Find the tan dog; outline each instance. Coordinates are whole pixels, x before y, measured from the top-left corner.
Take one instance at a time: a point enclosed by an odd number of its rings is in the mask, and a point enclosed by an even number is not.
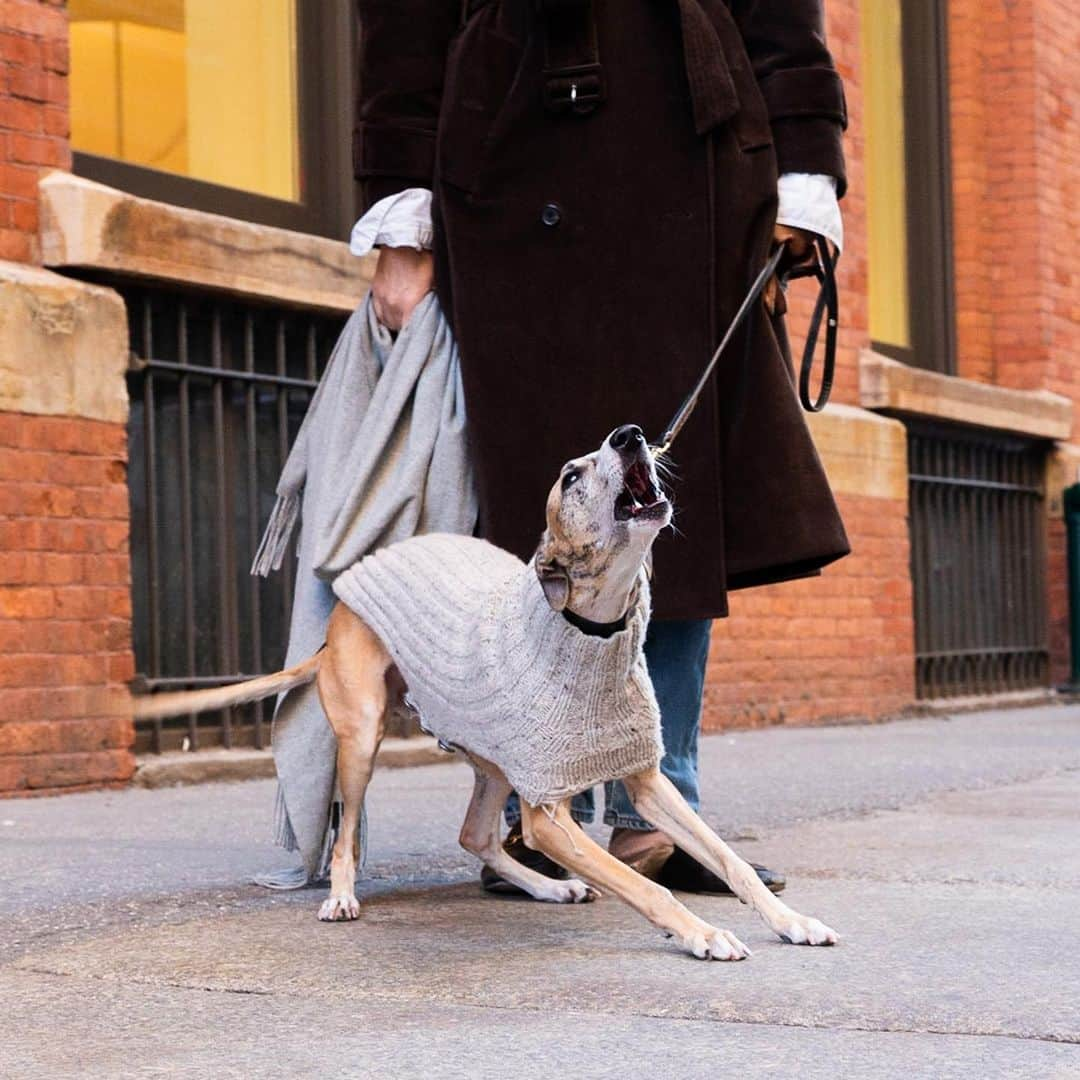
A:
[[[571,618],[602,624],[617,622],[626,614],[641,570],[657,534],[671,520],[671,508],[658,483],[655,465],[639,429],[628,425],[613,432],[598,451],[567,464],[547,497],[547,528],[533,563],[550,606]],[[357,826],[383,732],[390,696],[401,683],[388,647],[354,612],[340,602],[331,613],[325,649],[298,667],[227,688],[156,696],[137,703],[137,716],[178,715],[268,697],[317,678],[320,698],[338,741],[337,768],[344,813],[332,857],[330,895],[318,913],[324,921],[352,920],[360,914],[355,892]],[[462,747],[475,771],[475,788],[460,835],[462,846],[536,899],[564,903],[586,902],[598,895],[590,886],[611,890],[700,959],[740,960],[751,953],[731,932],[717,929],[694,915],[665,888],[639,875],[591,840],[571,818],[568,801],[541,808],[522,802],[524,840],[582,879],[553,880],[517,863],[500,843],[500,815],[511,786],[499,765]],[[836,943],[837,935],[820,921],[797,914],[763,885],[755,872],[711,830],[656,767],[622,778],[637,810],[689,854],[727,881],[736,894],[758,912],[768,927],[788,943],[822,945]]]

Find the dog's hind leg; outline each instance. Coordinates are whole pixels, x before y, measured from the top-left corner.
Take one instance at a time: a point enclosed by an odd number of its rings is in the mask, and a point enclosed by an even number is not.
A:
[[[318,676],[318,690],[322,705],[337,739],[337,778],[343,802],[342,819],[332,854],[330,895],[320,908],[319,918],[324,921],[352,920],[359,916],[359,905],[355,895],[355,878],[359,857],[356,836],[366,792],[384,731],[387,702],[386,676],[392,661],[378,637],[344,605],[339,604],[331,614],[324,657]]]
[[[530,806],[522,801],[524,837],[530,847],[537,848],[570,871],[618,896],[633,907],[659,928],[677,939],[685,950],[701,959],[740,960],[750,955],[750,950],[729,932],[715,928],[692,913],[673,896],[669,890],[642,876],[599,846],[574,821],[565,802],[552,809]]]
[[[768,890],[752,867],[737,855],[692,809],[671,782],[655,768],[623,779],[635,807],[646,820],[669,835],[679,847],[725,880],[738,897],[756,910],[771,930],[787,942],[796,944],[829,945],[837,943],[837,934],[819,920],[799,914]]]
[[[462,847],[479,858],[504,879],[519,887],[536,900],[557,903],[581,903],[594,900],[598,894],[581,880],[556,880],[523,865],[512,857],[501,844],[499,825],[501,814],[512,787],[496,765],[469,754],[469,759],[475,774],[475,787],[459,837]]]

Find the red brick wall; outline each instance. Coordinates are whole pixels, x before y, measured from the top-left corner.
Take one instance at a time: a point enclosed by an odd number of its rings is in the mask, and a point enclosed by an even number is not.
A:
[[[1080,69],[1075,61],[1080,33],[1080,7],[1072,0],[1018,0],[1003,7],[966,1],[950,4],[950,59],[956,284],[960,375],[1011,387],[1052,390],[1074,401],[1074,443],[1080,439],[1080,283],[1077,273],[1076,238],[1080,229],[1077,178],[1080,174]],[[1058,682],[1066,673],[1068,643],[1064,530],[1053,521],[1047,536],[1052,677]]]
[[[25,262],[36,261],[38,220],[37,178],[44,167],[70,168],[71,152],[69,143],[67,23],[64,0],[5,0],[0,7],[0,259]]]
[[[730,619],[716,622],[710,654],[703,726],[707,730],[854,718],[879,718],[896,714],[912,703],[914,696],[913,628],[905,501],[843,495],[838,500],[855,548],[852,555],[824,571],[821,577],[732,594]]]
[[[1035,266],[1037,223],[1033,218],[1033,59],[1030,26],[1031,0],[1004,5],[984,5],[965,0],[949,4],[951,125],[954,235],[959,376],[1021,388],[1038,385],[1038,341],[1028,325],[1039,290]]]
[[[128,548],[128,497],[126,479],[126,434],[123,424],[0,412],[0,794],[34,794],[66,788],[126,781],[133,771],[131,708],[125,683],[134,674],[129,632],[131,609]]]
[[[31,794],[127,781],[133,770],[130,702],[124,682],[132,676],[125,429],[122,424],[65,417],[0,412],[0,794]],[[38,261],[38,177],[50,167],[70,168],[67,21],[64,0],[4,0],[0,5],[0,261]],[[33,356],[20,358],[32,375]]]
[[[1038,324],[1028,330],[1037,334],[1045,351],[1042,361],[1045,388],[1071,397],[1074,405],[1073,443],[1080,442],[1080,276],[1077,272],[1077,238],[1080,234],[1080,114],[1080,69],[1077,64],[1077,49],[1080,42],[1080,7],[1072,0],[1038,0],[1034,20],[1034,150],[1037,173],[1032,200],[1038,209],[1037,242],[1039,271]],[[1049,595],[1051,677],[1056,685],[1069,677],[1068,611],[1065,533],[1062,521],[1052,521],[1049,536]],[[1075,473],[1065,476],[1066,484],[1080,479]]]
[[[955,263],[960,375],[1011,387],[1050,389],[1072,397],[1080,423],[1080,321],[1078,309],[1075,239],[1080,222],[1076,180],[1080,172],[1080,119],[1077,115],[1080,80],[1075,54],[1080,36],[1080,7],[1071,0],[1015,0],[1007,5],[986,5],[967,0],[950,4],[950,89],[954,195]]]
[[[1072,398],[1074,405],[1074,442],[1080,441],[1080,274],[1077,269],[1080,228],[1080,72],[1077,62],[1080,45],[1080,6],[1073,0],[1042,0],[1036,5],[1034,112],[1038,187],[1034,197],[1039,209],[1038,241],[1041,324],[1038,331],[1046,347],[1045,387]]]

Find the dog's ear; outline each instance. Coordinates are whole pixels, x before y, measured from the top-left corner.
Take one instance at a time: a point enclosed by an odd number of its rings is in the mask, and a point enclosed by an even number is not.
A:
[[[567,570],[555,557],[550,536],[546,533],[534,557],[534,567],[546,599],[551,608],[558,613],[562,611],[568,606],[570,590],[570,579]]]

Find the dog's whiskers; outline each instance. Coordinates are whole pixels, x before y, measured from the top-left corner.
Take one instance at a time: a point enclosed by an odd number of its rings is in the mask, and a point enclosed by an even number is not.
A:
[[[660,448],[654,448],[652,454],[652,461],[658,473],[667,478],[674,478],[679,474],[675,465]]]

